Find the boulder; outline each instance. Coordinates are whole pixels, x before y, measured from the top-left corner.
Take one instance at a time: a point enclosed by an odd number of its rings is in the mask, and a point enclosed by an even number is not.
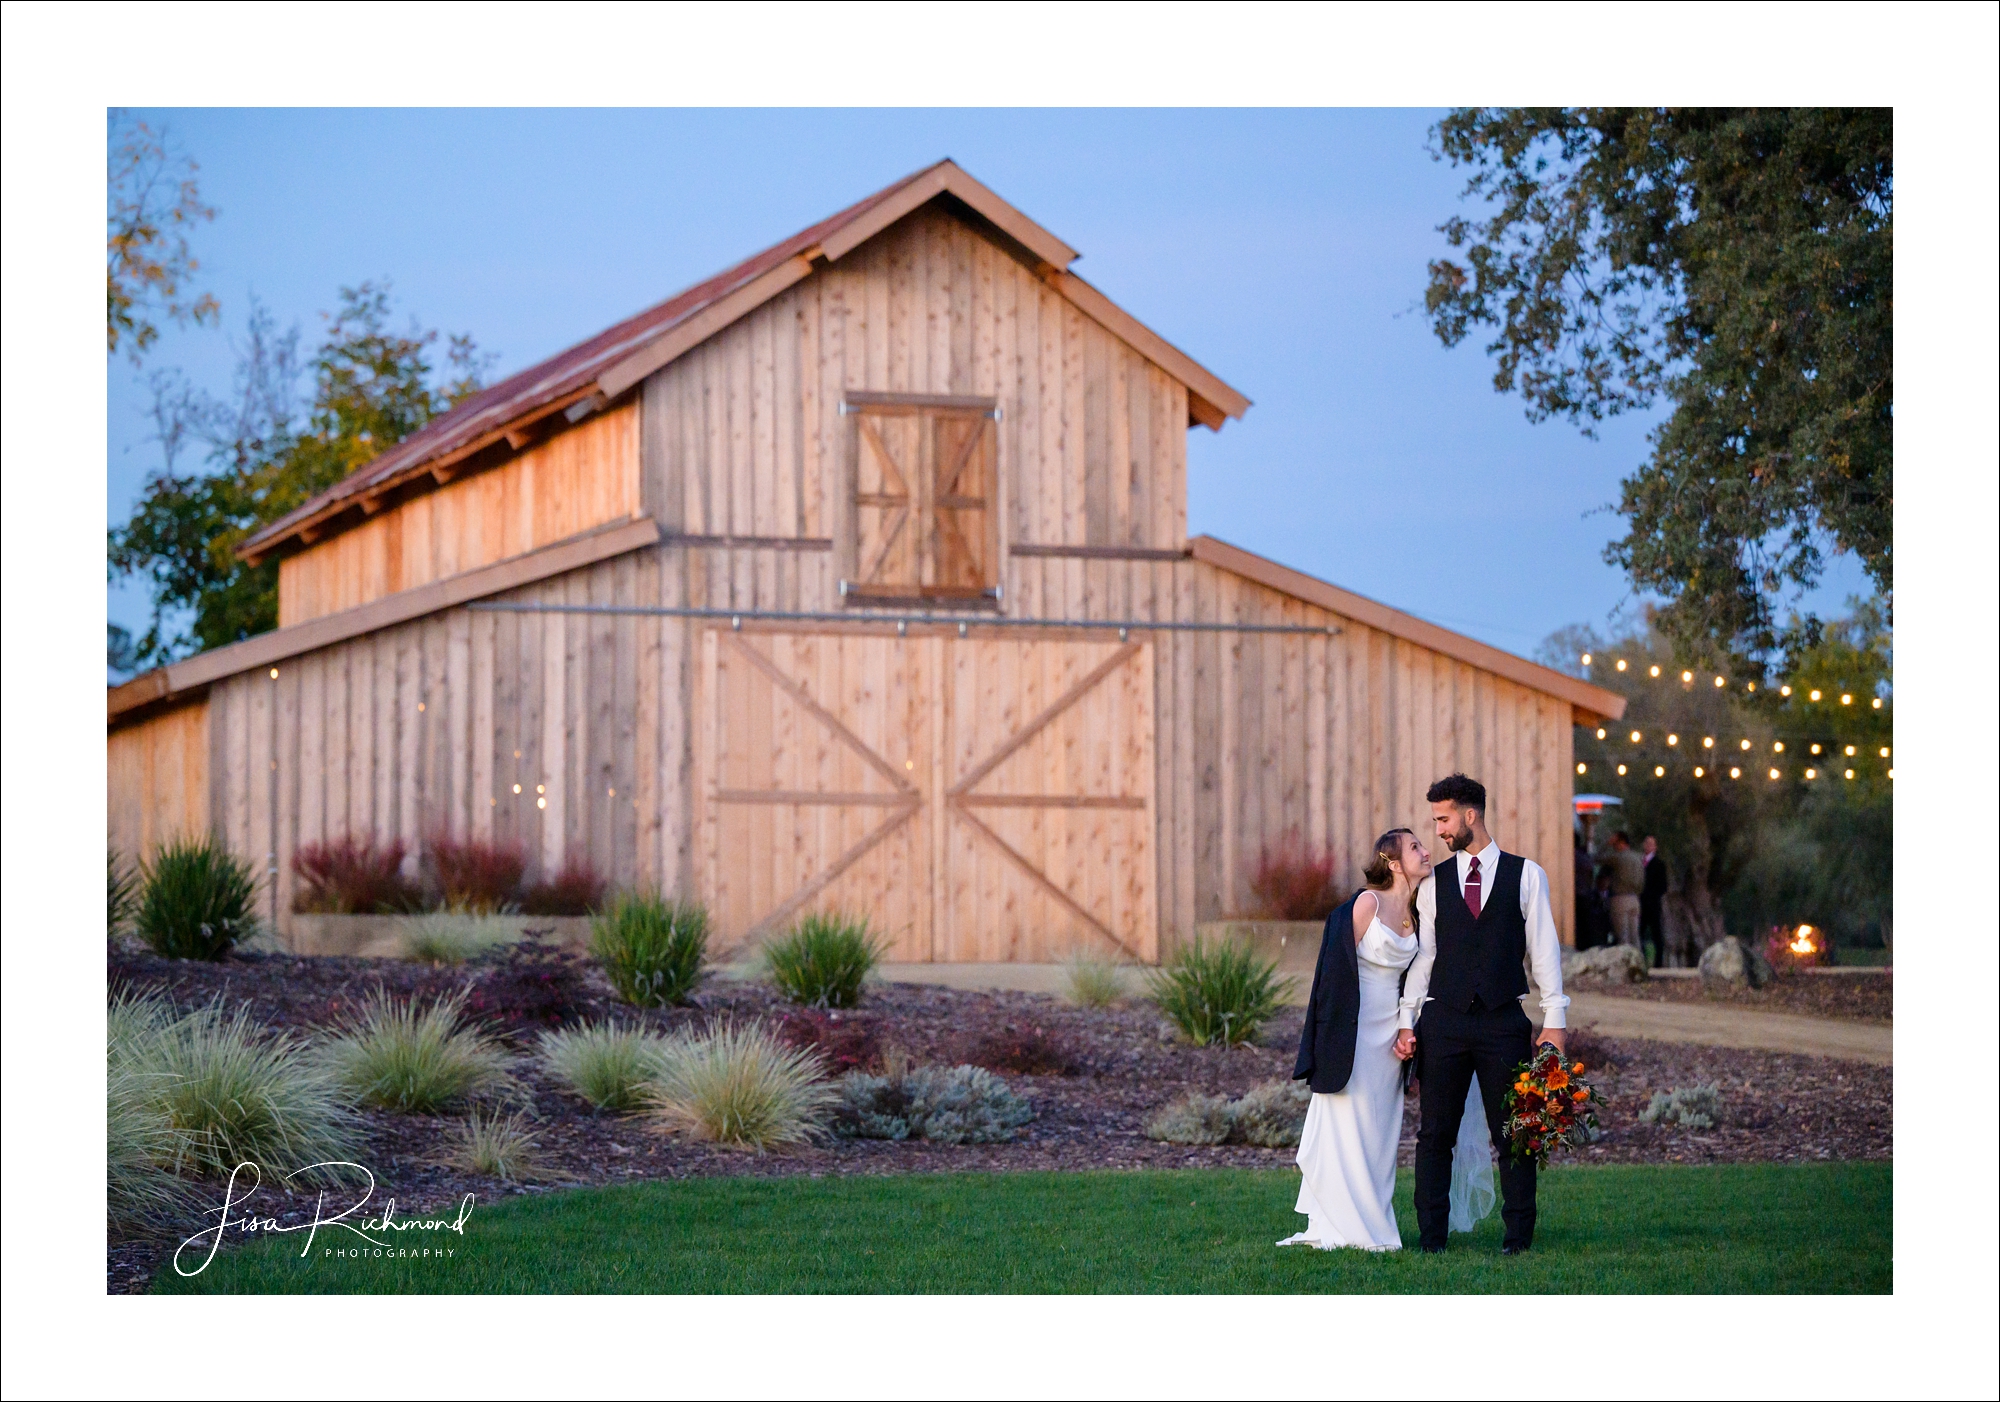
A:
[[[1563,960],[1563,977],[1565,984],[1591,982],[1634,983],[1646,980],[1650,975],[1643,951],[1630,946],[1614,945],[1571,953]]]
[[[1700,976],[1705,983],[1717,983],[1743,987],[1751,982],[1748,950],[1736,937],[1725,936],[1710,945],[1703,953],[1698,966]]]

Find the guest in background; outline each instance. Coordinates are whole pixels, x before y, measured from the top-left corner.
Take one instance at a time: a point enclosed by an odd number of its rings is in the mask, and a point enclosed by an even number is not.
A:
[[[1596,934],[1591,922],[1592,872],[1593,865],[1587,842],[1579,829],[1574,835],[1573,869],[1574,903],[1574,930],[1575,948],[1581,951],[1594,947],[1597,942]]]
[[[1645,863],[1643,857],[1631,847],[1629,834],[1621,830],[1613,835],[1611,853],[1604,866],[1610,881],[1610,915],[1614,943],[1640,949],[1641,896],[1645,887]]]
[[[1643,860],[1645,865],[1643,889],[1640,894],[1640,938],[1650,964],[1654,967],[1662,966],[1664,958],[1663,904],[1668,887],[1668,874],[1656,837],[1649,835],[1642,840]]]

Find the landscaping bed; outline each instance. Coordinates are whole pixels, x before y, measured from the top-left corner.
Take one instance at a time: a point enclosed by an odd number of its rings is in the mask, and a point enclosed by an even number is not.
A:
[[[1575,984],[1569,991],[1662,1002],[1728,1004],[1766,1011],[1887,1025],[1892,1024],[1893,976],[1890,972],[1826,974],[1780,970],[1771,984],[1762,989],[1709,984],[1700,978],[1651,978],[1635,985],[1589,981]]]
[[[404,1214],[439,1207],[472,1192],[480,1202],[557,1187],[728,1175],[777,1176],[1130,1168],[1275,1168],[1289,1164],[1293,1150],[1245,1146],[1193,1147],[1149,1141],[1142,1128],[1150,1113],[1186,1090],[1233,1096],[1290,1071],[1302,1013],[1287,1009],[1257,1044],[1230,1049],[1186,1045],[1148,1003],[1086,1011],[1045,995],[877,983],[849,1019],[867,1025],[878,1045],[896,1045],[918,1062],[994,1061],[993,1051],[1024,1047],[1068,1064],[1071,1074],[1020,1075],[995,1065],[1038,1112],[1010,1143],[967,1145],[856,1139],[755,1153],[666,1134],[639,1120],[595,1111],[544,1075],[530,1053],[532,1030],[516,1033],[512,1065],[537,1123],[541,1163],[533,1181],[509,1184],[440,1163],[452,1118],[367,1110],[359,1112],[378,1202],[393,1195]],[[1575,1047],[1605,1099],[1603,1139],[1576,1158],[1591,1163],[1703,1163],[1886,1159],[1891,1157],[1890,1068],[1792,1055],[1595,1038],[1584,1031]],[[114,988],[162,991],[183,1007],[221,995],[269,1028],[305,1033],[338,1028],[378,992],[425,999],[470,986],[496,996],[491,966],[436,968],[395,961],[238,954],[213,963],[169,960],[121,947],[108,970]],[[619,1018],[671,1030],[721,1017],[778,1019],[791,1010],[767,984],[710,978],[689,1008],[641,1011],[622,1005],[594,966],[576,965],[575,1010],[590,1019]],[[1655,1091],[1711,1083],[1721,1091],[1725,1116],[1713,1131],[1656,1126],[1638,1119]],[[110,1289],[143,1289],[161,1259],[159,1246],[126,1241],[110,1249]],[[285,1196],[267,1183],[259,1209],[284,1219],[311,1204],[306,1194],[277,1212]],[[1414,1099],[1405,1117],[1402,1163],[1409,1164],[1416,1122]]]

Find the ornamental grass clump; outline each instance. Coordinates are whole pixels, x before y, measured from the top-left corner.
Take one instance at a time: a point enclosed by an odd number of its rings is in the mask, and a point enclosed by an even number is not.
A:
[[[119,997],[109,1006],[107,1046],[107,1225],[119,1235],[144,1234],[187,1218],[193,1205],[193,1189],[170,1169],[187,1158],[189,1135],[175,1127],[157,1092],[160,1077],[138,1065],[133,1054],[137,1039],[154,1035],[173,1015],[162,998],[153,995],[139,998]]]
[[[1229,1047],[1250,1042],[1277,1011],[1297,981],[1278,977],[1276,962],[1259,959],[1246,946],[1229,940],[1208,945],[1199,935],[1157,969],[1148,971],[1149,993],[1162,1012],[1198,1047],[1216,1043]]]
[[[699,902],[666,898],[652,893],[628,893],[615,898],[592,922],[591,952],[624,1001],[640,1007],[678,1006],[686,1003],[702,976],[708,941],[708,916]]]
[[[1065,998],[1073,1005],[1084,1008],[1101,1009],[1116,1005],[1129,994],[1125,965],[1079,953],[1068,960],[1064,967]]]
[[[648,1098],[658,1125],[703,1139],[763,1151],[770,1148],[818,1140],[839,1095],[824,1078],[822,1064],[814,1054],[784,1046],[758,1021],[745,1024],[718,1023],[699,1035],[674,1039]]]
[[[1013,1138],[1017,1129],[1036,1117],[1032,1104],[990,1071],[973,1065],[896,1068],[883,1077],[855,1071],[841,1078],[833,1128],[839,1136],[896,1140],[912,1138],[952,1144],[1004,1142]]]
[[[800,919],[788,933],[764,946],[763,958],[770,977],[783,995],[793,1002],[812,1007],[846,1009],[858,1004],[864,980],[880,961],[884,950],[864,918],[816,912]]]
[[[387,1110],[434,1114],[471,1099],[512,1089],[505,1051],[485,1033],[462,1023],[463,992],[440,998],[421,1010],[411,1002],[397,1002],[378,989],[357,1024],[330,1044],[326,1057],[340,1083],[363,1104]]]
[[[474,1108],[456,1128],[448,1160],[453,1166],[508,1181],[538,1176],[541,1165],[538,1138],[525,1111],[504,1112],[498,1108],[487,1111]]]
[[[232,853],[212,835],[169,841],[142,869],[142,885],[133,919],[138,935],[154,952],[166,957],[211,960],[223,958],[233,946],[257,932],[254,910],[258,884],[249,864]]]
[[[113,1075],[127,1077],[130,1091],[166,1121],[176,1146],[169,1166],[178,1171],[225,1175],[242,1163],[253,1163],[267,1177],[350,1156],[360,1143],[351,1103],[327,1068],[292,1036],[266,1034],[251,1021],[247,1006],[228,1013],[219,1000],[179,1016],[134,1002],[112,1006],[109,1059]]]
[[[334,914],[403,913],[423,909],[421,886],[401,874],[408,847],[401,838],[379,844],[371,837],[359,840],[350,835],[300,845],[291,861],[298,882],[293,901],[294,912]]]
[[[641,1028],[600,1024],[544,1033],[538,1045],[538,1059],[549,1073],[598,1110],[627,1113],[641,1108],[648,1102],[648,1089],[657,1081],[666,1064],[670,1043],[666,1038]]]
[[[481,918],[447,913],[432,913],[414,921],[404,936],[404,958],[436,966],[458,966],[491,951],[513,943],[518,939],[518,932],[495,928],[493,924]]]

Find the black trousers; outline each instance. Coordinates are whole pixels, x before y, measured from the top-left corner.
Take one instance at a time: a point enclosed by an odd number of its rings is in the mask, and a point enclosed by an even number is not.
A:
[[[1651,943],[1654,949],[1653,963],[1655,967],[1664,965],[1665,959],[1662,904],[1657,901],[1647,902],[1642,897],[1640,932],[1641,944]]]
[[[1516,1069],[1533,1051],[1533,1024],[1518,1005],[1467,1012],[1443,1008],[1432,1001],[1420,1018],[1418,1073],[1421,1081],[1421,1123],[1416,1145],[1415,1198],[1422,1249],[1443,1249],[1447,1243],[1452,1159],[1472,1078],[1476,1072],[1490,1132],[1497,1146],[1496,1170],[1501,1192],[1505,1245],[1526,1249],[1532,1244],[1536,1215],[1536,1169],[1532,1159],[1518,1159],[1505,1149],[1503,1097]]]

